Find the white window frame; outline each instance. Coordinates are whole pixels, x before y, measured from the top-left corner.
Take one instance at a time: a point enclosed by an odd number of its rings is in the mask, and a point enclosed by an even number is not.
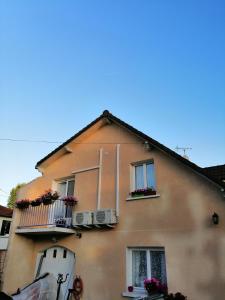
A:
[[[70,181],[74,181],[74,190],[73,197],[75,193],[75,177],[71,177],[69,178],[68,178],[60,180],[57,181],[57,191],[59,191],[59,184],[66,183],[66,195],[64,196],[67,196],[68,190],[68,184]]]
[[[134,289],[134,293],[138,293],[139,292],[141,293],[146,292],[144,287],[137,287],[133,286],[133,285],[132,278],[132,272],[133,268],[132,263],[132,252],[136,250],[137,251],[146,251],[147,255],[147,278],[151,278],[151,251],[164,251],[164,255],[165,253],[165,248],[163,247],[128,247],[126,250],[126,281],[127,287],[132,285]]]
[[[141,166],[143,166],[143,170],[144,186],[143,188],[145,189],[148,188],[147,183],[147,164],[153,164],[154,168],[154,174],[155,186],[152,188],[156,189],[156,182],[155,165],[153,160],[149,160],[147,161],[143,161],[135,163],[132,163],[131,168],[131,172],[132,176],[131,181],[132,181],[131,188],[131,192],[137,189],[136,186],[136,175],[135,173],[136,167]]]

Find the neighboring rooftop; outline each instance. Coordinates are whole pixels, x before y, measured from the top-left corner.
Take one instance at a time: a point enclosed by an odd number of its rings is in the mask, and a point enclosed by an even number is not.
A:
[[[10,217],[8,218],[12,217],[13,211],[12,209],[5,207],[1,205],[0,206],[0,217]]]
[[[203,168],[206,173],[207,173],[218,180],[223,181],[225,181],[225,164],[221,165],[220,165],[208,167]]]

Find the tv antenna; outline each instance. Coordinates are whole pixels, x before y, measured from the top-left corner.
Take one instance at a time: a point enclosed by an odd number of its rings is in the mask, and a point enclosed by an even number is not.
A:
[[[187,157],[186,151],[191,150],[193,149],[190,147],[180,147],[176,146],[175,150],[178,152],[179,151],[183,151],[183,157],[187,159],[189,159],[188,155]]]

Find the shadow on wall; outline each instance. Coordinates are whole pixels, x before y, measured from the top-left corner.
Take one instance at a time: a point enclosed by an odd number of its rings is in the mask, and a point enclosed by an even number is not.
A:
[[[223,276],[224,271],[223,269],[224,265],[221,260],[221,252],[220,254],[221,245],[222,241],[220,239],[219,234],[215,233],[212,238],[205,243],[203,251],[203,255],[205,255],[213,266],[213,270],[211,270],[211,278],[207,281],[209,282],[197,282],[196,287],[196,288],[201,290],[201,293],[206,295],[206,299],[214,300],[217,299],[223,299],[224,295],[225,287],[225,279]]]

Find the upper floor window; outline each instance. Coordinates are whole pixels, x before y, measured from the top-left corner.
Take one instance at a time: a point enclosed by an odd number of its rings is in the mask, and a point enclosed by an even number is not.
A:
[[[134,165],[134,184],[133,189],[135,190],[142,189],[151,188],[155,190],[156,186],[155,181],[155,175],[154,164],[151,160],[151,162],[148,162],[137,164]]]
[[[70,196],[74,196],[74,190],[75,182],[74,178],[69,178],[71,179],[67,179],[60,182],[58,182],[58,187],[57,189],[60,195],[60,197]]]

